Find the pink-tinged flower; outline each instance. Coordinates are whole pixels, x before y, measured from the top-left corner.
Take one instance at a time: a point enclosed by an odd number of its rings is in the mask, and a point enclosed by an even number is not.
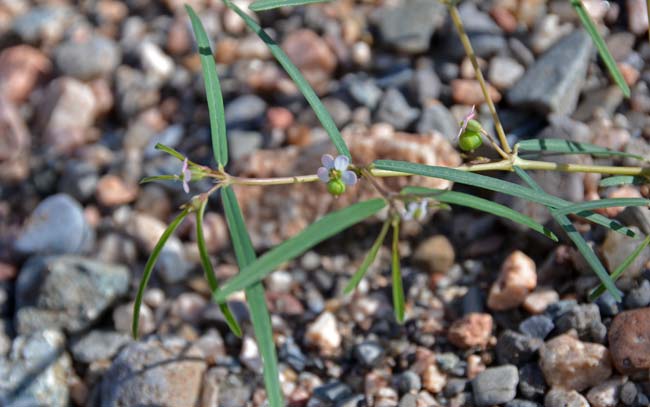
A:
[[[351,186],[357,184],[357,176],[354,171],[348,170],[349,164],[349,158],[345,156],[337,156],[335,159],[332,155],[326,154],[321,157],[322,166],[317,171],[317,175],[321,181],[327,183],[331,180],[336,179],[340,179],[346,185]]]
[[[189,193],[189,181],[190,183],[192,177],[192,173],[190,169],[188,167],[188,160],[186,157],[183,162],[181,173],[181,177],[183,188],[185,192],[185,193]]]
[[[402,213],[402,218],[407,221],[415,219],[421,221],[425,216],[427,212],[428,203],[428,199],[424,199],[418,202],[410,202],[407,207],[407,210]]]
[[[458,139],[465,131],[467,127],[470,120],[476,117],[475,105],[473,105],[470,111],[464,118],[461,127],[457,136]]]

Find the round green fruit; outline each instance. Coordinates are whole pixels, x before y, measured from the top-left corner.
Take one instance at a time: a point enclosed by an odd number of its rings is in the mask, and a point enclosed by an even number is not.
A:
[[[461,135],[458,141],[458,145],[462,151],[469,152],[473,151],[481,146],[483,142],[481,134],[479,132],[473,131],[468,129]]]
[[[328,192],[334,196],[339,196],[345,192],[346,187],[342,180],[338,179],[331,179],[327,184],[327,188]]]

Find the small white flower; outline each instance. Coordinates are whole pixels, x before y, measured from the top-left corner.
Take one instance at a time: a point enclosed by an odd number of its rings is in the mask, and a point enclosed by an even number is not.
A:
[[[357,176],[354,171],[348,170],[349,164],[349,158],[345,156],[337,156],[336,160],[332,155],[326,154],[321,157],[322,166],[317,171],[317,175],[321,181],[327,183],[333,179],[341,179],[345,185],[351,186],[357,184]]]
[[[188,167],[188,160],[186,157],[183,162],[183,163],[181,171],[181,175],[180,177],[182,181],[183,189],[185,193],[189,193],[189,181],[190,183],[192,177],[192,173],[190,169]]]
[[[407,206],[407,210],[403,211],[402,218],[406,221],[415,219],[421,221],[425,216],[427,211],[428,203],[428,199],[424,199],[418,202],[410,202]]]

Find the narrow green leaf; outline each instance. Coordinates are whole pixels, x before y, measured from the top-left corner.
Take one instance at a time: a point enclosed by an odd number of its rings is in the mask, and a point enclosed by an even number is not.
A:
[[[200,20],[192,8],[186,4],[186,10],[189,15],[198,46],[204,79],[209,112],[210,116],[211,135],[213,152],[216,162],[221,166],[226,166],[228,162],[228,150],[223,97],[216,69],[216,63],[207,34]]]
[[[582,202],[556,209],[555,210],[558,215],[565,215],[582,212],[582,211],[613,207],[649,206],[650,200],[642,198],[607,198],[609,199],[604,199]]]
[[[612,78],[622,91],[626,98],[630,98],[630,90],[615,62],[596,26],[586,10],[581,0],[570,0],[571,4],[574,8],[580,19],[595,45]]]
[[[202,265],[205,277],[212,293],[218,290],[218,283],[209,257],[205,240],[203,229],[203,219],[208,200],[206,199],[202,201],[196,214],[196,224],[197,244]],[[233,333],[238,337],[242,337],[242,331],[236,319],[229,308],[228,303],[223,303],[219,305],[227,324]]]
[[[226,285],[216,293],[215,298],[217,302],[223,302],[230,294],[239,291],[252,284],[260,281],[278,266],[287,261],[293,259],[324,240],[375,214],[385,206],[386,202],[382,199],[377,198],[352,205],[340,210],[326,215],[306,228],[295,236],[278,245],[263,255],[253,263],[242,269],[240,273],[229,281]]]
[[[472,195],[459,192],[419,187],[407,187],[402,190],[402,193],[430,197],[440,202],[468,207],[484,212],[508,219],[512,221],[523,225],[557,242],[558,240],[554,233],[531,218],[503,205],[481,198]]]
[[[350,153],[333,119],[325,107],[301,73],[288,57],[278,44],[249,16],[238,7],[231,0],[224,0],[225,4],[242,18],[251,30],[255,32],[266,44],[272,54],[280,64],[302,93],[326,131],[337,150],[340,155],[344,155],[351,158]]]
[[[586,154],[598,157],[619,156],[633,158],[640,160],[644,160],[643,156],[622,152],[616,151],[589,143],[580,143],[563,139],[530,139],[518,142],[519,151],[539,152],[543,152],[567,154]]]
[[[332,0],[259,0],[252,3],[249,8],[254,11],[262,11],[269,10],[282,7],[288,7],[304,5],[310,4],[330,2]]]
[[[650,243],[650,236],[648,236],[615,270],[611,275],[612,280],[616,281],[623,273],[629,266],[641,253]],[[594,301],[603,294],[606,290],[605,286],[601,283],[599,286],[592,290],[588,297],[590,301]]]
[[[375,168],[385,170],[420,175],[447,180],[462,184],[469,185],[514,196],[554,208],[560,208],[573,203],[553,196],[544,192],[538,192],[526,187],[509,182],[487,176],[445,167],[431,166],[400,161],[386,160],[378,160],[374,162]],[[576,214],[594,223],[598,224],[625,235],[633,237],[636,235],[634,231],[611,219],[589,211]]]
[[[151,276],[153,269],[162,250],[167,241],[177,228],[185,217],[189,214],[190,208],[185,208],[170,224],[165,230],[154,247],[154,248],[145,265],[143,276],[142,276],[134,304],[132,327],[132,336],[137,339],[138,335],[139,319],[140,310],[145,289]]]
[[[283,407],[284,403],[279,378],[279,371],[270,317],[266,302],[264,288],[260,282],[252,285],[245,290],[247,303],[248,303],[253,327],[263,364],[263,373],[267,395],[270,407]],[[231,239],[240,270],[255,262],[256,256],[236,197],[230,186],[222,188],[222,199]]]
[[[600,187],[607,187],[623,185],[628,184],[638,185],[642,185],[650,182],[647,178],[643,177],[635,176],[613,176],[602,179],[599,184]]]
[[[143,184],[158,181],[178,181],[179,177],[176,175],[158,175],[160,176],[155,176],[145,177],[138,183]]]
[[[392,292],[395,317],[398,323],[403,324],[405,312],[405,297],[403,288],[400,264],[399,245],[399,219],[397,218],[393,223],[392,255],[392,268],[391,272],[392,278]]]
[[[155,144],[155,149],[163,151],[170,155],[171,155],[176,158],[180,161],[184,161],[186,157],[176,150],[163,144],[159,143]]]
[[[357,270],[344,289],[344,294],[349,294],[355,289],[366,273],[370,265],[372,265],[375,260],[379,250],[383,243],[387,234],[390,223],[388,219],[383,225],[379,234],[358,270]]]
[[[564,230],[595,273],[607,289],[618,302],[621,298],[621,294],[608,273],[591,248],[574,226],[566,215],[560,214],[553,208],[547,206],[551,214]],[[518,176],[532,188],[539,193],[545,193],[541,187],[523,170],[515,165],[514,169]]]

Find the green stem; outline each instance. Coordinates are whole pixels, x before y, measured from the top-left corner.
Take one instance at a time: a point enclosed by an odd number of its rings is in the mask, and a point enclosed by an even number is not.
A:
[[[454,25],[457,31],[465,51],[471,62],[483,93],[486,102],[493,118],[497,134],[502,147],[505,152],[509,154],[511,153],[511,149],[506,138],[501,121],[500,120],[493,102],[489,94],[489,91],[475,55],[474,51],[468,36],[465,31],[464,26],[457,8],[454,2],[446,4]]]

